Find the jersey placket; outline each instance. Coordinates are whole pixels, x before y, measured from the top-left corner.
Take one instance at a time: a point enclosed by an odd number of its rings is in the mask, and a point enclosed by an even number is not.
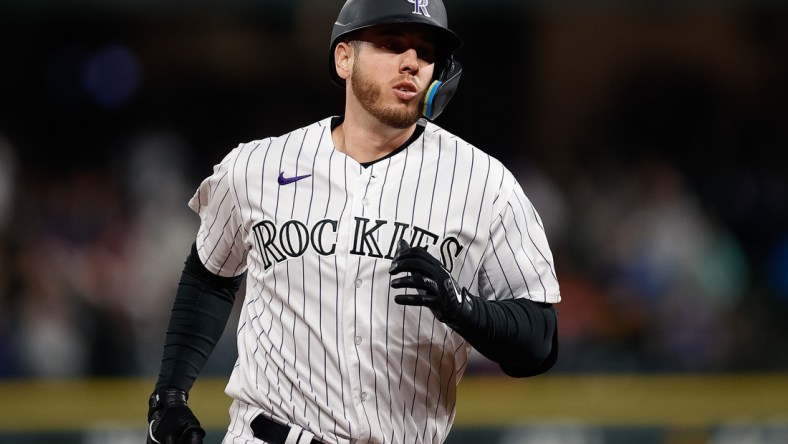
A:
[[[374,222],[374,217],[369,217],[373,201],[368,194],[370,183],[374,180],[369,167],[361,170],[358,176],[348,182],[351,209],[347,214],[349,218],[346,223],[349,254],[345,270],[343,305],[343,333],[345,353],[351,390],[352,404],[355,408],[357,421],[353,428],[361,443],[370,437],[371,419],[374,414],[374,406],[370,407],[369,403],[374,401],[374,383],[370,377],[373,372],[370,361],[370,328],[371,292],[373,288],[373,274],[375,258],[367,256],[370,252],[363,242],[365,229],[372,229],[364,221],[371,218]]]

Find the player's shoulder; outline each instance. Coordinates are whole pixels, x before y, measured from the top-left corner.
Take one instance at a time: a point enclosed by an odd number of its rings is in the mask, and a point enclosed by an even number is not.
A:
[[[313,137],[315,146],[324,146],[319,141],[326,131],[330,131],[330,117],[276,136],[271,136],[242,142],[227,152],[221,162],[214,166],[214,175],[218,172],[228,173],[235,177],[243,177],[251,166],[261,165],[268,160],[275,158],[281,158],[289,153],[296,156],[306,137]]]
[[[431,143],[438,145],[442,149],[449,149],[455,151],[459,162],[471,162],[478,165],[479,168],[487,168],[492,173],[496,172],[510,180],[514,179],[513,175],[506,165],[497,158],[459,136],[444,128],[429,121],[425,127],[425,137],[432,138]]]
[[[292,144],[297,141],[300,142],[310,135],[318,135],[330,130],[331,121],[331,117],[329,117],[275,136],[269,136],[240,143],[233,151],[237,151],[241,152],[253,150],[260,150],[281,149]]]
[[[269,136],[240,143],[235,147],[229,150],[219,165],[224,165],[231,170],[242,169],[249,163],[263,161],[271,156],[282,156],[289,152],[297,154],[298,149],[302,146],[305,139],[310,138],[314,141],[314,146],[325,145],[320,143],[321,137],[325,137],[325,132],[330,130],[330,117],[276,136]]]

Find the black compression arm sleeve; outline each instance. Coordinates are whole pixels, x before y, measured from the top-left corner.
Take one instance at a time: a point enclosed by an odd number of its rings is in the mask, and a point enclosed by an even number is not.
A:
[[[236,292],[240,287],[244,275],[229,278],[215,275],[206,269],[199,258],[195,244],[185,262],[172,310],[165,341],[159,377],[155,388],[174,387],[188,392],[223,332],[232,309]]]
[[[515,377],[533,376],[549,370],[556,362],[558,350],[557,315],[552,305],[539,303],[525,299],[512,299],[500,301],[488,301],[471,295],[473,319],[455,330],[483,355],[497,363],[507,375]]]

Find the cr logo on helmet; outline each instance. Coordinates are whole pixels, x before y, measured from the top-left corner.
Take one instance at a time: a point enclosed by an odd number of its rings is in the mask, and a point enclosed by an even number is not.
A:
[[[413,14],[418,14],[423,15],[427,17],[431,17],[427,9],[428,3],[429,5],[429,0],[408,0],[408,2],[414,4],[414,9]]]

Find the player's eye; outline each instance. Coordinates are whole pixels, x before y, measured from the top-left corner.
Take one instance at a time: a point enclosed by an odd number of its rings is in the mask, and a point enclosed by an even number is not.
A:
[[[386,51],[396,54],[401,54],[410,49],[416,49],[417,57],[429,63],[434,63],[435,59],[435,52],[432,45],[422,45],[414,46],[410,44],[403,39],[393,39],[380,42],[377,46]]]
[[[398,39],[389,38],[391,39],[386,39],[382,41],[378,44],[379,47],[387,51],[397,54],[399,54],[407,50],[406,45]]]
[[[435,62],[436,57],[434,48],[431,46],[423,46],[416,48],[416,50],[419,58],[425,61],[430,64]]]

